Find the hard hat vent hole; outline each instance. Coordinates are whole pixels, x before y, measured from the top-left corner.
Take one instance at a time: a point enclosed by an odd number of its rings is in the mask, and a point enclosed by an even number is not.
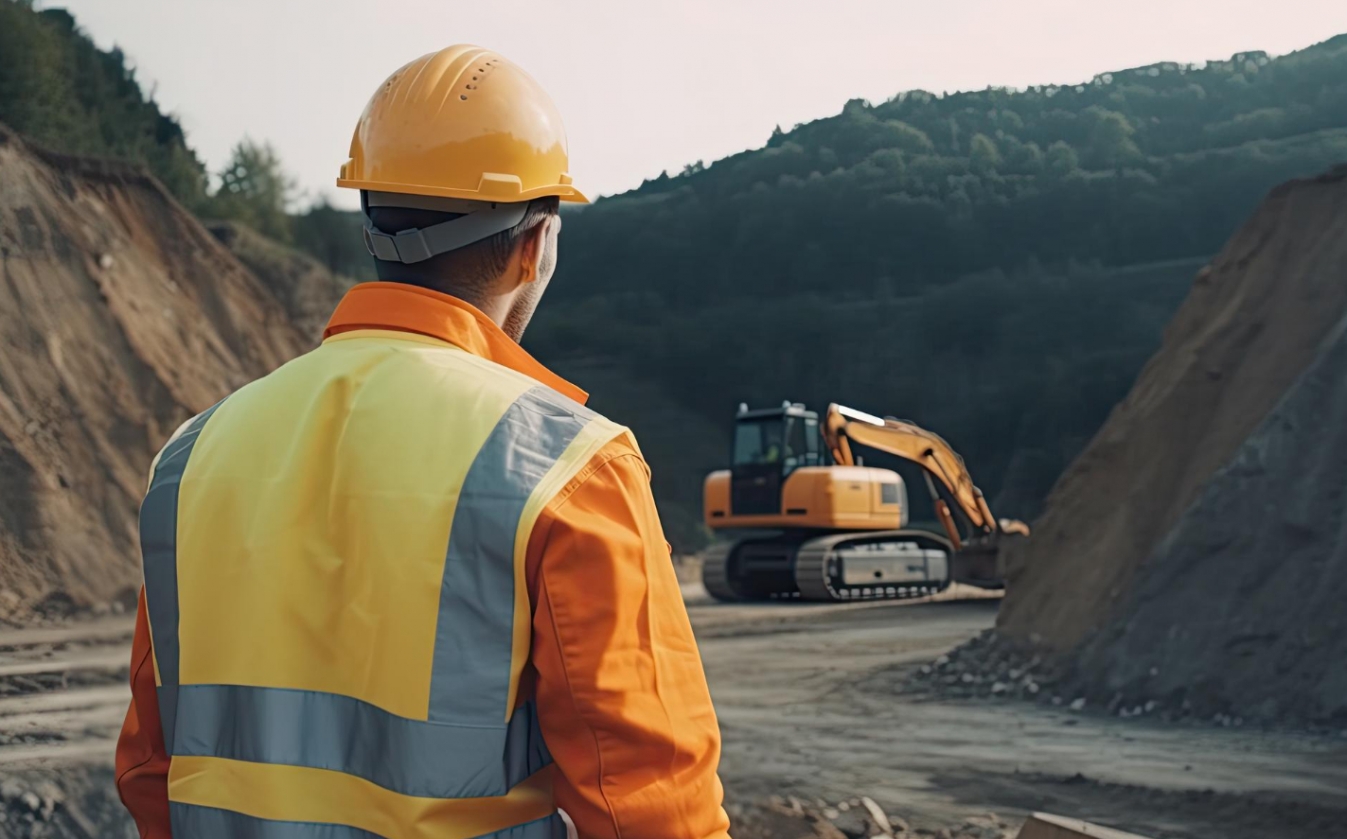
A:
[[[467,100],[468,96],[465,94],[461,95],[460,94],[460,99],[463,100]]]

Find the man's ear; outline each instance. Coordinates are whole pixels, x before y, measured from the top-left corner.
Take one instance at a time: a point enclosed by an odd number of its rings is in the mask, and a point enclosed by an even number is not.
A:
[[[526,232],[520,242],[519,260],[520,270],[519,280],[521,285],[533,282],[538,278],[538,269],[545,250],[549,226],[549,222],[545,220]]]

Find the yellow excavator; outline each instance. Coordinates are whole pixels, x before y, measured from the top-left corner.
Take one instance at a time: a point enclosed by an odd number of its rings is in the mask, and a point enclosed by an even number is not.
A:
[[[960,457],[943,438],[910,422],[872,415],[832,403],[823,418],[800,403],[784,403],[778,408],[751,410],[741,404],[735,423],[731,468],[708,474],[704,487],[704,521],[712,530],[745,531],[739,539],[714,544],[704,557],[703,582],[711,596],[727,601],[792,598],[814,601],[842,601],[912,597],[940,592],[953,581],[990,590],[1005,587],[998,565],[998,545],[1003,538],[1028,536],[1029,528],[1023,521],[996,520]],[[904,479],[892,470],[864,466],[853,445],[895,456],[920,466],[943,534],[908,527],[908,500]]]

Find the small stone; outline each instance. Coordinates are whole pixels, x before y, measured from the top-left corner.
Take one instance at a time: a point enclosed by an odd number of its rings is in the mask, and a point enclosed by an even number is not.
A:
[[[830,807],[823,810],[823,815],[830,820],[836,820],[840,815],[840,810]]]
[[[851,805],[848,801],[843,801],[838,804],[836,809],[842,812],[847,812],[851,809]]]
[[[946,666],[950,663],[950,659],[949,655],[940,655],[935,661],[935,667],[942,668]]]
[[[924,665],[920,668],[920,672],[924,675],[929,675],[933,672],[933,668],[929,665]]]
[[[1051,699],[1051,703],[1055,706],[1060,706],[1063,704],[1063,700],[1061,696],[1054,695]]]
[[[970,684],[975,681],[975,677],[970,673],[964,672],[961,677],[961,681],[966,684]]]
[[[1069,708],[1071,711],[1080,712],[1086,707],[1086,699],[1083,697],[1079,697],[1070,703]]]
[[[874,800],[868,797],[863,797],[859,800],[869,814],[878,830],[885,835],[893,835],[893,829],[887,816]]]
[[[1154,712],[1158,706],[1158,703],[1154,700],[1150,700],[1145,703],[1144,709],[1147,714]]]
[[[1037,695],[1040,690],[1040,686],[1034,682],[1030,682],[1026,687],[1027,691],[1032,695]]]
[[[114,263],[114,259],[111,254],[103,253],[99,258],[99,266],[104,270],[110,269]]]
[[[39,796],[31,790],[23,793],[20,800],[28,809],[36,813],[40,811],[42,807],[42,802]]]
[[[1008,686],[1003,682],[998,681],[993,684],[991,688],[991,693],[994,695],[1000,695],[1006,693],[1008,690]]]

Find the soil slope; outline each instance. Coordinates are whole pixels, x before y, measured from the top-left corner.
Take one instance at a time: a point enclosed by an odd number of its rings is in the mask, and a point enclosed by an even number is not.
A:
[[[1347,616],[1340,605],[1347,599],[1347,321],[1344,317],[1320,357],[1227,464],[1207,484],[1200,497],[1157,550],[1122,614],[1083,649],[1078,662],[1082,674],[1111,693],[1121,693],[1131,706],[1152,698],[1174,706],[1184,703],[1200,714],[1227,713],[1263,721],[1347,719]]]
[[[1293,181],[1274,190],[1208,268],[1199,273],[1191,293],[1167,329],[1162,346],[1088,447],[1057,481],[1033,536],[1007,553],[1008,594],[997,625],[1004,634],[1061,651],[1069,650],[1123,612],[1142,568],[1191,562],[1192,555],[1172,544],[1159,550],[1219,468],[1226,464],[1312,364],[1347,308],[1347,167],[1312,180]],[[1180,595],[1195,603],[1215,596],[1212,580],[1192,579]],[[1265,523],[1230,518],[1217,527],[1231,533],[1255,534]],[[1281,510],[1288,499],[1266,498],[1263,502]],[[1283,609],[1300,608],[1290,600]]]
[[[136,167],[59,156],[31,148],[0,126],[0,347],[0,619],[21,620],[38,610],[58,611],[132,593],[139,574],[135,548],[136,512],[152,454],[179,423],[241,385],[296,355],[305,345],[280,303],[155,181]]]
[[[244,226],[231,222],[210,222],[207,228],[236,258],[256,276],[281,303],[290,319],[307,342],[317,343],[330,315],[340,298],[355,280],[333,273],[324,265],[306,254],[280,244]]]

